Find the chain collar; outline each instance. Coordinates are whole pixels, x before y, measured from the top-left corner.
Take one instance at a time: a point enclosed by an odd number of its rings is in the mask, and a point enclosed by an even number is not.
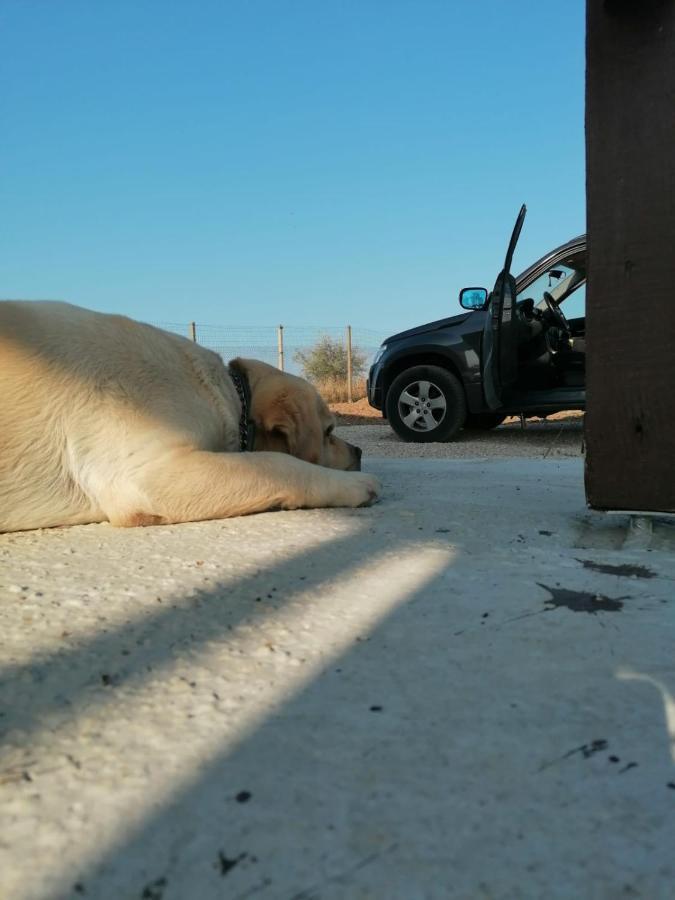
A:
[[[228,367],[228,370],[238,394],[241,404],[241,413],[239,423],[239,448],[240,452],[253,451],[255,439],[255,423],[249,418],[251,397],[250,388],[247,377],[243,370],[231,362]]]

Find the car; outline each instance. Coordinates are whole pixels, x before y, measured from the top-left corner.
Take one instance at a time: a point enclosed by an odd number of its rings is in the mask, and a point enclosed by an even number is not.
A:
[[[502,423],[508,415],[545,416],[558,411],[585,409],[585,328],[586,234],[575,237],[541,257],[515,278],[510,273],[512,258],[527,212],[524,204],[518,214],[502,269],[491,292],[482,287],[464,287],[458,297],[464,313],[418,326],[388,337],[376,353],[367,380],[368,403],[381,412],[401,439],[414,442],[451,441],[464,429],[491,429]]]

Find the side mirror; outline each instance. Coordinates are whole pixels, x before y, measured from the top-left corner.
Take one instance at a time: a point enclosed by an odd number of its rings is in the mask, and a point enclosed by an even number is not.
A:
[[[470,310],[483,309],[486,305],[488,298],[488,293],[487,289],[480,287],[467,287],[460,290],[459,301],[461,306],[465,309]]]

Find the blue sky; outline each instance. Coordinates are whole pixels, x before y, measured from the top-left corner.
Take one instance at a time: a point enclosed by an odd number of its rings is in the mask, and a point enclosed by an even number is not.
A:
[[[151,321],[195,321],[218,325],[351,325],[391,332],[459,311],[457,292],[465,284],[491,284],[501,263],[519,204],[527,202],[528,214],[514,264],[516,272],[557,243],[585,230],[583,104],[584,74],[584,3],[580,0],[538,0],[228,0],[86,0],[4,0],[0,6],[0,296],[58,298]]]

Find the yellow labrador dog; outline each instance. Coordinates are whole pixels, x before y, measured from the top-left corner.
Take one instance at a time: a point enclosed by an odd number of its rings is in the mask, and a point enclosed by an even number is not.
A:
[[[174,523],[236,516],[279,508],[362,506],[374,501],[380,488],[375,477],[359,472],[361,450],[333,436],[333,417],[312,385],[259,361],[237,359],[227,368],[218,355],[184,338],[120,316],[100,314],[60,302],[5,302],[0,302],[0,532],[106,521],[122,526]]]

